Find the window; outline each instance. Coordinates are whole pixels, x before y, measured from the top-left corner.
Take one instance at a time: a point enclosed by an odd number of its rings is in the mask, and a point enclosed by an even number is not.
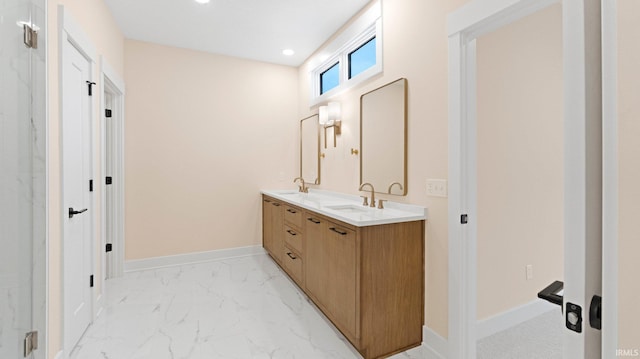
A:
[[[309,61],[315,65],[310,73],[310,106],[314,106],[327,101],[332,97],[382,72],[382,29],[381,6],[379,2],[375,3],[356,21],[349,27],[337,35],[335,40],[322,48],[318,55]]]
[[[331,90],[339,85],[339,63],[335,63],[335,64],[325,71],[320,74],[320,93],[321,95]]]
[[[350,79],[354,77],[368,69],[376,64],[376,37],[374,37],[348,55],[349,68],[349,72],[348,77]]]

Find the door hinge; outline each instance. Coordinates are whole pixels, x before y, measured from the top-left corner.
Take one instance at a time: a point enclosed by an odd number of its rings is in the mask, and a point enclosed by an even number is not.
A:
[[[106,185],[112,185],[113,181],[113,178],[111,176],[107,176],[105,180]]]
[[[106,252],[111,252],[113,249],[113,245],[111,243],[107,243],[106,246]]]
[[[36,331],[33,331],[26,333],[24,341],[24,356],[25,358],[29,356],[34,350],[38,349],[38,332]]]
[[[461,224],[467,224],[468,222],[468,215],[466,214],[462,214],[461,217]]]
[[[38,32],[28,24],[23,24],[23,30],[24,32],[23,37],[23,41],[24,43],[28,48],[37,49],[38,43]]]
[[[112,116],[112,110],[110,109],[105,109],[105,117],[107,118],[111,118]]]
[[[93,192],[93,180],[91,180],[93,179],[89,180],[89,191],[92,192]]]
[[[96,84],[95,82],[87,81],[86,82],[88,86],[88,95],[91,96],[92,96],[92,86]]]
[[[93,288],[94,286],[94,275],[90,275],[90,287]]]

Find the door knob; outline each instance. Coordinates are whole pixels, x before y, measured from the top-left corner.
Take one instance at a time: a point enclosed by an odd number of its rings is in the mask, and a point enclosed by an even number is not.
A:
[[[72,208],[74,207],[70,207],[69,210],[69,218],[73,218],[75,214],[76,215],[81,214],[87,211],[88,210],[87,208],[77,211]]]

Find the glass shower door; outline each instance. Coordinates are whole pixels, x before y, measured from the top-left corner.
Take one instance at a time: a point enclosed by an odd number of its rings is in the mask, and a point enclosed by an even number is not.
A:
[[[0,359],[25,358],[24,338],[27,333],[35,329],[33,297],[34,287],[34,264],[39,268],[37,275],[38,292],[44,293],[44,222],[45,184],[44,139],[45,135],[43,118],[44,90],[33,91],[34,78],[44,87],[44,52],[37,53],[24,44],[23,29],[24,24],[32,25],[34,16],[44,17],[43,6],[39,8],[31,0],[0,0]]]

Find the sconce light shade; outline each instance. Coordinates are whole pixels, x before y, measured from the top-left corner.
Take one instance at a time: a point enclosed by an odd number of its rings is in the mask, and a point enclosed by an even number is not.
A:
[[[329,124],[332,125],[341,120],[340,116],[341,114],[341,104],[338,102],[329,102],[328,105],[328,110]]]
[[[329,127],[335,125],[340,122],[341,103],[337,102],[330,102],[325,106],[319,106],[319,124],[325,127]]]
[[[341,106],[339,102],[330,102],[325,106],[319,106],[319,124],[324,128],[325,136],[325,148],[327,148],[327,142],[326,133],[327,128],[333,128],[334,146],[335,148],[337,144],[335,137],[341,133]]]
[[[328,125],[329,121],[329,111],[328,106],[320,106],[319,109],[319,124],[324,127],[324,126]]]

